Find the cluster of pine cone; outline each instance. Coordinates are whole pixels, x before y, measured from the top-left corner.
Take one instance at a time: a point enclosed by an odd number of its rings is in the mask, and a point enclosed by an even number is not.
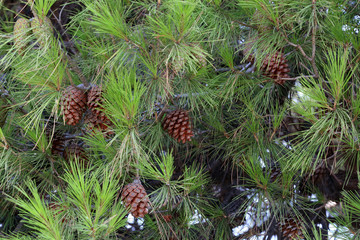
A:
[[[109,134],[108,128],[110,121],[106,116],[101,106],[103,102],[102,99],[102,92],[99,86],[93,85],[88,92],[73,86],[68,86],[64,91],[61,100],[61,108],[65,123],[72,126],[78,125],[83,118],[88,130],[92,130],[96,128],[105,134]],[[59,131],[55,131],[55,134],[51,134],[51,129],[47,134],[52,141],[52,145],[51,152],[53,155],[62,157],[67,160],[75,157],[78,159],[87,163],[87,157],[83,146],[83,142],[73,138],[69,138],[69,134]]]
[[[85,117],[84,121],[90,129],[96,128],[100,130],[107,130],[110,123],[110,121],[105,114],[101,105],[103,104],[102,97],[102,89],[98,86],[94,85],[86,92],[73,86],[70,86],[65,89],[61,102],[62,107],[62,111],[64,118],[65,123],[73,126],[77,124],[82,120],[83,116]]]
[[[28,42],[29,33],[29,29],[31,28],[40,46],[44,47],[49,38],[53,37],[53,27],[50,19],[45,16],[44,18],[40,18],[36,16],[30,20],[22,17],[18,18],[15,23],[13,32],[14,36],[14,45],[20,55],[23,55],[23,52]]]
[[[62,157],[67,160],[69,160],[73,158],[77,158],[81,161],[87,162],[88,158],[84,149],[84,142],[75,140],[76,139],[68,139],[66,133],[57,133],[53,136],[48,138],[52,138],[51,152],[53,155]]]

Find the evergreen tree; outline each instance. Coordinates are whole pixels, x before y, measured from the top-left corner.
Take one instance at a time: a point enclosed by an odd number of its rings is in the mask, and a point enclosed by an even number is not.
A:
[[[360,114],[360,35],[360,3],[349,0],[103,0],[40,0],[14,1],[1,0],[0,5],[0,147],[0,207],[1,239],[273,239],[350,239],[358,239],[360,232],[359,170],[360,164],[360,126],[358,118]]]

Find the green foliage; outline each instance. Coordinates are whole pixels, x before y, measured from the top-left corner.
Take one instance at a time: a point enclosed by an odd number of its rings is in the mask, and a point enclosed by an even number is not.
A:
[[[353,1],[306,0],[242,1],[220,0],[122,0],[85,0],[62,3],[54,0],[29,0],[21,13],[17,12],[18,1],[2,1],[0,19],[0,176],[0,222],[9,239],[251,239],[255,237],[270,238],[281,231],[286,218],[299,222],[306,239],[327,238],[329,226],[339,228],[336,236],[350,239],[359,236],[358,224],[359,158],[360,73],[359,6]],[[70,85],[89,95],[91,86],[99,86],[101,91],[94,102],[89,101],[76,126],[67,126],[61,119],[63,90]],[[149,198],[149,213],[132,225],[123,204],[130,199],[121,199],[121,189],[135,179],[140,179]],[[194,135],[188,143],[179,143],[163,130],[162,122],[175,108],[187,111],[190,117],[182,120],[188,122]],[[12,32],[17,15],[32,21],[32,27],[26,30],[25,46],[20,50],[13,44],[16,37]],[[276,53],[282,61],[281,66],[275,62],[267,63],[270,73],[264,73],[264,63]],[[233,228],[250,229],[236,237]],[[68,112],[76,111],[77,103],[75,98]],[[169,127],[183,133],[181,124]],[[336,207],[328,208],[329,200],[336,202]],[[333,215],[327,217],[326,209]]]
[[[31,228],[40,234],[41,239],[54,239],[61,240],[63,235],[60,223],[58,223],[59,221],[53,213],[46,206],[44,200],[40,196],[36,188],[36,186],[33,182],[29,182],[27,186],[32,195],[31,197],[23,188],[18,190],[24,195],[25,199],[12,199],[19,207],[24,215],[28,215],[24,219],[25,223]]]
[[[101,33],[107,33],[117,37],[126,41],[129,41],[128,37],[129,31],[125,23],[126,13],[122,1],[115,1],[117,0],[107,1],[103,0],[101,1],[83,1],[87,9],[91,14],[91,19],[90,24],[94,26],[97,31]]]
[[[18,188],[19,192],[26,198],[10,198],[19,208],[24,219],[24,223],[31,229],[38,233],[41,239],[70,239],[76,237],[94,239],[111,239],[115,231],[120,228],[125,226],[126,222],[126,212],[122,204],[117,199],[119,188],[115,180],[114,182],[108,171],[103,172],[86,170],[77,163],[71,163],[70,167],[64,176],[64,180],[68,185],[64,193],[60,193],[58,198],[56,192],[51,192],[52,199],[46,201],[39,193],[34,182],[30,181],[26,184],[28,189]],[[31,195],[27,192],[30,191]]]
[[[106,83],[106,90],[104,95],[105,103],[105,107],[108,111],[107,114],[118,129],[125,128],[130,129],[135,127],[138,120],[137,118],[139,114],[140,102],[142,96],[145,92],[145,89],[142,83],[136,80],[136,75],[134,70],[125,72],[124,70],[119,70],[119,71],[110,73],[107,77],[108,81]]]
[[[51,7],[56,1],[57,0],[28,0],[28,4],[30,5],[32,9],[34,9],[37,15],[41,17],[41,19],[46,16],[49,11]]]

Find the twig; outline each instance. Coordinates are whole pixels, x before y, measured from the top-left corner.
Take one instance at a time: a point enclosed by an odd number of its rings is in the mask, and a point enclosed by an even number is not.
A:
[[[305,63],[304,65],[301,61],[300,64],[300,65],[306,69],[306,70],[314,75],[312,71],[306,66],[305,67]]]
[[[265,231],[264,236],[266,236],[267,235],[269,231],[271,226],[272,226],[272,224],[275,219],[275,215],[273,215],[272,219],[269,224]]]
[[[183,94],[175,94],[174,97],[178,99],[178,98],[189,97],[189,95],[190,94],[185,93]],[[193,96],[198,96],[206,94],[207,93],[191,93],[190,95]]]
[[[64,9],[65,9],[66,5],[67,4],[64,4],[60,11],[59,16],[58,18],[50,8],[50,10],[52,14],[58,23],[58,24],[60,27],[62,32],[61,35],[62,36],[64,35],[67,39],[68,43],[64,42],[63,43],[64,46],[69,48],[73,53],[74,54],[76,54],[78,52],[74,47],[75,45],[71,40],[68,34],[67,35],[67,30],[64,29],[61,19],[62,14]]]
[[[305,58],[310,61],[312,60],[311,57],[307,56],[307,55],[301,46],[301,45],[293,43],[285,37],[286,42],[291,46],[292,46],[298,49]]]
[[[48,156],[48,158],[50,161],[50,163],[53,173],[55,173],[58,179],[60,185],[63,190],[65,185],[60,175],[55,168],[54,164],[55,160],[52,158],[54,157]]]
[[[65,134],[63,138],[65,140],[75,139],[76,138],[80,136],[80,137],[85,135],[82,133],[78,133],[76,134]]]
[[[289,81],[294,80],[295,81],[302,78],[308,78],[313,77],[314,78],[317,76],[313,75],[301,75],[303,76],[299,76],[291,78],[281,78],[278,80],[285,80]]]
[[[294,47],[298,49],[303,56],[308,60],[310,61],[313,68],[314,74],[313,78],[317,78],[319,77],[319,73],[315,62],[316,48],[316,30],[317,26],[316,15],[316,0],[312,0],[313,15],[314,19],[313,22],[312,35],[311,40],[312,38],[312,54],[310,58],[305,52],[301,46],[302,45],[296,44],[294,43],[289,40],[285,32],[280,29],[281,28],[277,26],[277,30],[280,31],[281,35],[283,36],[285,40],[289,45]]]
[[[312,38],[312,54],[311,61],[315,76],[315,78],[318,78],[319,75],[318,70],[316,66],[315,60],[316,48],[316,30],[317,26],[316,15],[316,0],[312,0],[313,14],[313,21]]]
[[[248,63],[246,64],[239,65],[232,67],[234,68],[221,68],[215,69],[215,72],[222,72],[233,71],[235,69],[241,69],[242,71],[249,67],[251,64],[252,63]]]

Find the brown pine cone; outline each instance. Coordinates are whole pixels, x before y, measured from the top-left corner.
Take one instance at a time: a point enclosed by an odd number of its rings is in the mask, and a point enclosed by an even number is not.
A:
[[[64,136],[62,135],[54,135],[52,141],[51,153],[55,155],[64,156],[65,150],[65,141],[67,141],[63,138]]]
[[[320,164],[322,165],[318,165],[314,172],[311,176],[311,179],[313,183],[317,182],[317,181],[325,176],[331,175],[330,174],[330,173],[325,164]]]
[[[101,87],[95,85],[89,90],[87,100],[87,104],[88,108],[92,111],[94,117],[96,117],[100,121],[104,123],[108,122],[109,120],[105,114],[103,110],[104,110],[102,106],[101,106],[103,103],[102,95],[102,91]]]
[[[86,109],[86,95],[83,91],[76,88],[72,86],[70,86],[65,89],[61,103],[65,122],[69,125],[75,125],[81,120],[82,116]]]
[[[191,137],[195,136],[194,135],[188,114],[188,112],[184,110],[180,109],[173,111],[166,116],[162,124],[163,129],[168,132],[169,135],[179,142],[185,143],[187,141],[191,141]]]
[[[144,217],[148,212],[149,204],[149,200],[146,192],[140,181],[141,180],[136,179],[132,183],[128,184],[123,188],[121,198],[124,203],[126,208],[128,209],[129,208],[132,215],[136,218],[140,217]]]
[[[72,158],[76,158],[82,161],[87,161],[87,158],[86,153],[84,149],[79,143],[73,142],[68,145],[70,146],[67,146],[65,151],[64,153],[64,157],[66,160],[70,160]]]
[[[266,56],[264,60],[260,69],[263,73],[264,76],[274,79],[276,83],[281,85],[284,84],[285,80],[280,79],[283,78],[289,78],[288,72],[290,72],[287,62],[283,54],[279,52],[276,52],[273,56],[269,57],[270,56]]]
[[[303,239],[304,237],[303,233],[302,232],[302,228],[297,219],[291,218],[286,218],[280,223],[280,227],[282,234],[283,238],[286,240],[299,239]]]
[[[109,120],[106,122],[101,121],[101,119],[97,118],[92,111],[88,111],[85,113],[85,117],[84,122],[86,125],[86,131],[89,133],[93,133],[94,131],[94,129],[96,129],[100,131],[104,134],[105,137],[109,137],[110,136],[114,133],[109,127],[111,124],[110,120]]]
[[[173,63],[173,65],[171,66],[175,74],[179,74],[180,71],[183,70],[183,69],[185,65],[185,61],[183,57],[178,57]]]
[[[102,130],[106,130],[108,128],[106,124],[100,119],[91,111],[87,111],[85,115],[84,123],[88,125],[88,128],[93,129],[93,128],[97,128]]]

